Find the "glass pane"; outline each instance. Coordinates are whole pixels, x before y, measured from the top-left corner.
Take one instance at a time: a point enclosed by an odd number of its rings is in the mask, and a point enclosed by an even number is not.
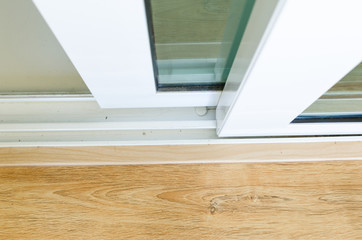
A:
[[[343,78],[316,101],[299,116],[294,122],[308,121],[312,122],[319,121],[331,121],[335,122],[342,121],[362,121],[362,62],[361,62]]]
[[[89,90],[76,70],[60,45],[43,19],[32,2],[28,0],[1,0],[0,3],[0,89],[0,95],[41,94],[90,94]]]
[[[255,0],[147,0],[146,3],[151,32],[152,46],[153,50],[156,79],[158,90],[200,90],[221,89],[225,82],[251,13]]]

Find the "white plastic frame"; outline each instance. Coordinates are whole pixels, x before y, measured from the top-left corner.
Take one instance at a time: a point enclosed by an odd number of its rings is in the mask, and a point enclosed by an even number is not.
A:
[[[33,0],[39,10],[97,101],[102,108],[128,108],[151,107],[178,107],[201,106],[216,106],[221,92],[157,92],[155,84],[144,0]]]
[[[218,135],[223,137],[232,136],[281,136],[304,135],[362,134],[362,124],[356,123],[310,124],[290,124],[291,121],[350,70],[361,60],[362,53],[360,45],[362,41],[359,25],[362,20],[358,10],[362,8],[360,0],[257,0],[251,18],[217,109]],[[34,1],[95,97],[100,106],[106,108],[216,106],[220,92],[181,92],[157,93],[155,87],[147,25],[143,0],[109,0],[105,2],[98,0],[34,0]]]
[[[362,57],[362,31],[359,31],[362,18],[360,12],[362,5],[361,0],[280,0],[265,30],[259,29],[260,22],[257,13],[253,12],[235,60],[217,109],[218,136],[279,135],[328,134],[362,134],[362,123],[314,124],[289,124],[294,119],[361,61]],[[255,6],[255,10],[262,9],[260,5],[269,2],[260,0]]]

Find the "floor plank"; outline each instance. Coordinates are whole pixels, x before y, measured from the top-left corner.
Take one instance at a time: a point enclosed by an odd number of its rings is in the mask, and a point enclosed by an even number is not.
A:
[[[362,141],[340,141],[338,142],[316,142],[284,143],[262,143],[240,144],[186,145],[122,146],[76,147],[18,147],[0,148],[0,166],[29,166],[70,165],[97,165],[142,164],[194,163],[241,162],[298,161],[352,160],[362,160]]]
[[[361,239],[362,233],[362,161],[328,161],[326,162],[280,163],[255,163],[160,165],[92,166],[47,167],[0,167],[0,239]]]

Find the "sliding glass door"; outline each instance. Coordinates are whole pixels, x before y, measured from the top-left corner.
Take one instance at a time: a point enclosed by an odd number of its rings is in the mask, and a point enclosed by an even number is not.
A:
[[[148,21],[151,37],[155,70],[156,86],[158,91],[173,91],[222,90],[226,80],[249,19],[255,0],[218,0],[214,1],[192,0],[146,0],[146,9],[148,16]]]
[[[107,1],[69,0],[33,0],[89,89],[102,108],[125,108],[194,107],[198,106],[217,107],[217,132],[220,137],[247,136],[322,135],[345,134],[362,134],[360,94],[360,65],[362,58],[362,34],[360,30],[362,2],[358,0],[217,0],[210,1],[168,0],[111,0]]]
[[[245,54],[250,45],[241,44],[219,103],[217,111],[218,131],[219,136],[259,136],[282,135],[322,135],[345,134],[362,134],[362,125],[361,118],[362,108],[360,95],[361,85],[360,65],[362,58],[362,33],[359,29],[362,18],[360,11],[362,7],[362,2],[358,0],[343,1],[339,0],[332,1],[326,0],[288,0],[279,2],[273,17],[253,53],[249,55]],[[256,6],[263,3],[257,1]]]

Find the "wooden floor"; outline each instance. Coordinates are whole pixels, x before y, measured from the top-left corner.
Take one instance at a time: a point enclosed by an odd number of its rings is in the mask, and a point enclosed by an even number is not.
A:
[[[0,239],[362,239],[362,161],[324,161],[323,162],[259,163],[177,164],[151,165],[83,166],[34,166],[0,167]]]
[[[341,141],[335,142],[328,141],[324,142],[253,143],[245,144],[175,145],[125,146],[71,147],[7,147],[0,148],[0,167],[29,166],[100,165],[135,165],[150,164],[201,163],[259,162],[294,161],[317,161],[340,160],[362,160],[362,141]]]

